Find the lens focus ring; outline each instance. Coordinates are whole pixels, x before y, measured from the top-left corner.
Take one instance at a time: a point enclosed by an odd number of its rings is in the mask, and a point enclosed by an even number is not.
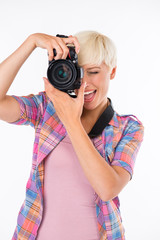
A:
[[[51,63],[48,69],[47,74],[49,80],[52,84],[54,86],[61,90],[66,89],[71,85],[73,84],[77,76],[77,72],[75,67],[73,63],[69,60],[66,60],[60,59],[52,62]]]

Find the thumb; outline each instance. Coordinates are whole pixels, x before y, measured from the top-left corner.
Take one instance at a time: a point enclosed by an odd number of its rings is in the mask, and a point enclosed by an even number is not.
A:
[[[44,77],[43,78],[45,86],[50,86],[48,87],[54,88],[54,86],[49,82],[48,78]]]
[[[86,82],[83,82],[78,92],[78,94],[77,98],[82,98],[83,100],[84,96],[84,92],[86,87]]]
[[[49,82],[47,78],[45,77],[43,77],[44,82],[47,83]]]

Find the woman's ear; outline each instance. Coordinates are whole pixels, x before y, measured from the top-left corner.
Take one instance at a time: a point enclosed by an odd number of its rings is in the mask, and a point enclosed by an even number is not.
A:
[[[113,79],[115,77],[117,66],[113,68],[110,74],[110,79]]]

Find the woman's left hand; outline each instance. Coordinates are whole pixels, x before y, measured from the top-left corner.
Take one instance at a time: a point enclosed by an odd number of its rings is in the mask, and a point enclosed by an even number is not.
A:
[[[77,90],[77,98],[73,98],[71,97],[66,93],[57,89],[51,84],[47,78],[43,77],[44,82],[45,86],[45,90],[48,97],[49,97],[53,104],[57,114],[60,119],[66,128],[70,127],[78,121],[79,123],[82,114],[84,102],[84,92],[86,85],[85,81],[81,86],[80,89]]]

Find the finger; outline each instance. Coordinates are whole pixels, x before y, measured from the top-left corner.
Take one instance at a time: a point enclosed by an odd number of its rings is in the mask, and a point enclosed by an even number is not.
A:
[[[51,42],[49,43],[47,47],[49,58],[50,61],[54,59],[52,58],[56,59],[54,60],[61,59],[63,55],[63,48],[67,48],[67,47],[64,42],[64,47],[63,45],[63,41],[59,38],[56,37],[56,38],[51,39]],[[56,57],[54,54],[53,48],[54,49],[56,50]]]
[[[49,80],[45,77],[43,77],[43,79],[46,85],[50,84]]]
[[[86,82],[83,82],[78,92],[78,94],[77,98],[83,100],[84,98],[84,93],[86,86]]]
[[[63,55],[63,50],[60,45],[56,43],[57,44],[53,44],[52,50],[52,52],[54,47],[56,49],[56,53],[57,53],[55,57],[53,58],[56,60],[61,59]]]
[[[48,79],[44,77],[43,76],[44,83],[44,87],[46,92],[48,92],[50,85],[49,87]]]
[[[77,55],[80,50],[80,43],[78,41],[77,37],[71,37],[73,36],[67,38],[63,38],[63,40],[66,44],[71,43],[69,44],[74,44],[76,51]]]
[[[58,42],[62,49],[63,53],[61,57],[62,59],[66,59],[69,52],[69,49],[66,45],[62,38],[61,39],[60,37]]]
[[[52,61],[54,57],[53,49],[50,45],[50,47],[47,47],[48,53],[48,60],[51,61]]]
[[[50,91],[50,92],[56,96],[61,97],[68,96],[68,94],[58,89],[52,85],[46,77],[43,77],[43,78],[45,85],[46,90]]]
[[[52,91],[53,92],[55,88],[54,87],[49,81],[46,77],[43,77],[44,82],[46,91]]]
[[[48,79],[45,77],[43,77],[43,80],[46,82],[48,82]]]

